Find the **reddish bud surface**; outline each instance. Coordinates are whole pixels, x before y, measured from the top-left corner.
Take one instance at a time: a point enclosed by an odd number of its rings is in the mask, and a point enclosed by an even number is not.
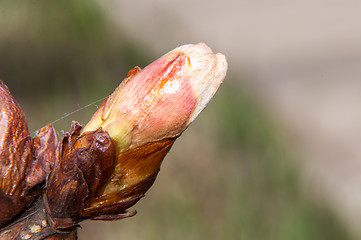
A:
[[[55,226],[62,229],[75,226],[77,222],[89,218],[96,220],[112,220],[132,216],[136,213],[126,210],[136,203],[154,183],[162,162],[176,139],[198,115],[203,110],[215,93],[225,77],[227,67],[227,63],[223,54],[215,54],[204,43],[193,45],[185,45],[177,48],[153,62],[142,70],[138,67],[131,70],[126,78],[113,93],[106,98],[83,130],[79,124],[73,123],[72,129],[66,133],[58,145],[55,166],[47,183],[46,203],[48,211]]]

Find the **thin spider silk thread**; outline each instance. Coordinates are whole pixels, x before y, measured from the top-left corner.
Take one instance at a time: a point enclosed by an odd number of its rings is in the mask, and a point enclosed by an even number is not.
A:
[[[107,97],[104,97],[87,105],[79,108],[76,110],[72,112],[68,113],[61,117],[51,122],[50,124],[54,124],[59,121],[72,115],[93,105],[97,107],[96,103],[97,103],[104,100]],[[40,130],[41,129],[39,129],[32,133],[32,134]]]
[[[103,98],[97,100],[84,106],[79,108],[72,112],[68,113],[57,119],[49,123],[50,124],[52,125],[74,114],[85,109],[90,107],[94,105],[95,106],[98,108],[96,104],[104,100],[107,97],[103,97]],[[24,138],[35,136],[36,134],[41,128],[32,132],[28,135],[26,136],[22,139],[20,140],[26,139]],[[7,150],[14,146],[15,145],[11,145],[6,148],[7,149],[2,149],[0,152],[6,151]],[[56,131],[57,134],[60,135],[59,132]]]
[[[49,123],[50,124],[52,125],[72,115],[89,107],[93,106],[93,105],[97,107],[97,108],[99,107],[95,104],[97,103],[104,100],[107,97],[102,97],[104,98],[98,99],[98,100],[88,104],[88,105],[81,107],[74,111],[66,114],[59,118]],[[38,129],[34,131],[29,135],[34,136],[35,136],[35,134],[41,129]],[[57,134],[59,134],[58,131]]]

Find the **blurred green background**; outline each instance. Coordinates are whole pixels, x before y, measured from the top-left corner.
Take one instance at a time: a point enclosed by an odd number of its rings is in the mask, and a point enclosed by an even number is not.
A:
[[[79,232],[79,239],[243,239],[247,240],[270,239],[278,240],[325,239],[351,239],[343,227],[327,206],[314,201],[303,188],[298,175],[298,167],[293,155],[284,143],[284,130],[250,92],[247,85],[242,85],[237,79],[246,77],[234,74],[230,67],[226,80],[208,107],[178,140],[165,160],[157,181],[145,197],[134,208],[139,212],[134,218],[116,222],[85,222]],[[22,1],[0,0],[0,77],[8,86],[26,113],[32,132],[53,121],[60,137],[62,129],[67,131],[73,119],[85,124],[101,102],[120,82],[131,68],[137,65],[143,67],[159,57],[130,37],[110,21],[105,10],[95,2],[90,0],[62,1]],[[76,111],[89,104],[86,108]]]

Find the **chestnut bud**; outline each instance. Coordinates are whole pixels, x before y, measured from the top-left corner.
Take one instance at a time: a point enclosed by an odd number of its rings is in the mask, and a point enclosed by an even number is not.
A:
[[[131,216],[136,213],[125,211],[137,202],[153,184],[160,168],[162,161],[178,137],[205,107],[213,96],[224,79],[227,69],[227,63],[223,54],[214,54],[204,43],[193,45],[185,45],[177,48],[158,59],[142,70],[138,67],[131,70],[117,89],[106,98],[87,125],[82,130],[79,124],[73,123],[71,131],[65,134],[57,147],[55,167],[51,174],[47,183],[46,202],[47,209],[55,227],[59,229],[71,228],[83,219],[106,220],[113,220]]]
[[[12,97],[10,91],[4,83],[0,80],[0,107],[1,111],[0,124],[0,218],[0,227],[4,226],[18,215],[22,213],[29,204],[42,193],[38,185],[44,182],[51,168],[51,152],[55,150],[56,140],[55,132],[50,126],[46,127],[46,131],[43,129],[37,136],[35,141],[34,150],[32,147],[32,142],[25,115],[21,108]],[[35,150],[35,158],[32,156]]]
[[[122,189],[138,183],[158,171],[162,160],[174,141],[198,115],[206,106],[215,93],[225,77],[227,69],[227,64],[224,54],[214,54],[210,48],[203,43],[180,46],[166,54],[149,65],[142,70],[137,67],[130,71],[127,77],[120,85],[102,104],[89,122],[84,128],[82,132],[93,131],[101,127],[117,143],[117,159],[116,168],[111,180],[104,193],[106,195],[114,193]],[[136,148],[139,155],[130,160],[128,151],[134,152]],[[165,154],[152,154],[159,151]]]

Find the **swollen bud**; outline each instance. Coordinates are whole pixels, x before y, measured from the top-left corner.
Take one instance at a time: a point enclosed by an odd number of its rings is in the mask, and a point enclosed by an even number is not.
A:
[[[130,71],[127,77],[120,85],[102,104],[82,132],[93,131],[101,127],[105,131],[109,132],[110,137],[117,143],[117,172],[113,175],[112,180],[106,190],[107,194],[137,183],[146,177],[155,173],[159,168],[164,156],[144,162],[140,158],[135,159],[133,164],[137,167],[130,170],[124,169],[125,162],[129,163],[130,159],[124,157],[126,151],[136,148],[144,152],[150,151],[151,147],[150,143],[154,143],[158,141],[166,141],[167,143],[162,150],[164,152],[168,151],[174,141],[198,115],[206,106],[215,93],[225,77],[227,69],[227,64],[224,54],[215,54],[204,43],[181,46],[166,54],[149,65],[142,70],[137,67]]]
[[[70,132],[66,133],[58,145],[55,167],[48,181],[46,197],[48,211],[58,229],[70,227],[83,219],[110,220],[131,216],[136,213],[125,211],[138,201],[152,185],[155,180],[163,160],[177,138],[206,106],[215,93],[225,77],[227,69],[227,63],[223,54],[214,54],[204,43],[181,46],[166,54],[149,65],[142,70],[138,67],[132,69],[117,89],[106,98],[86,126],[82,129],[78,124],[74,123]]]
[[[215,54],[204,43],[193,45],[184,45],[173,50],[152,63],[142,70],[137,67],[130,71],[127,77],[120,85],[102,104],[82,132],[97,130],[100,127],[109,132],[110,136],[116,141],[120,152],[154,141],[179,136],[206,106],[215,93],[225,77],[227,69],[227,63],[223,54]]]

